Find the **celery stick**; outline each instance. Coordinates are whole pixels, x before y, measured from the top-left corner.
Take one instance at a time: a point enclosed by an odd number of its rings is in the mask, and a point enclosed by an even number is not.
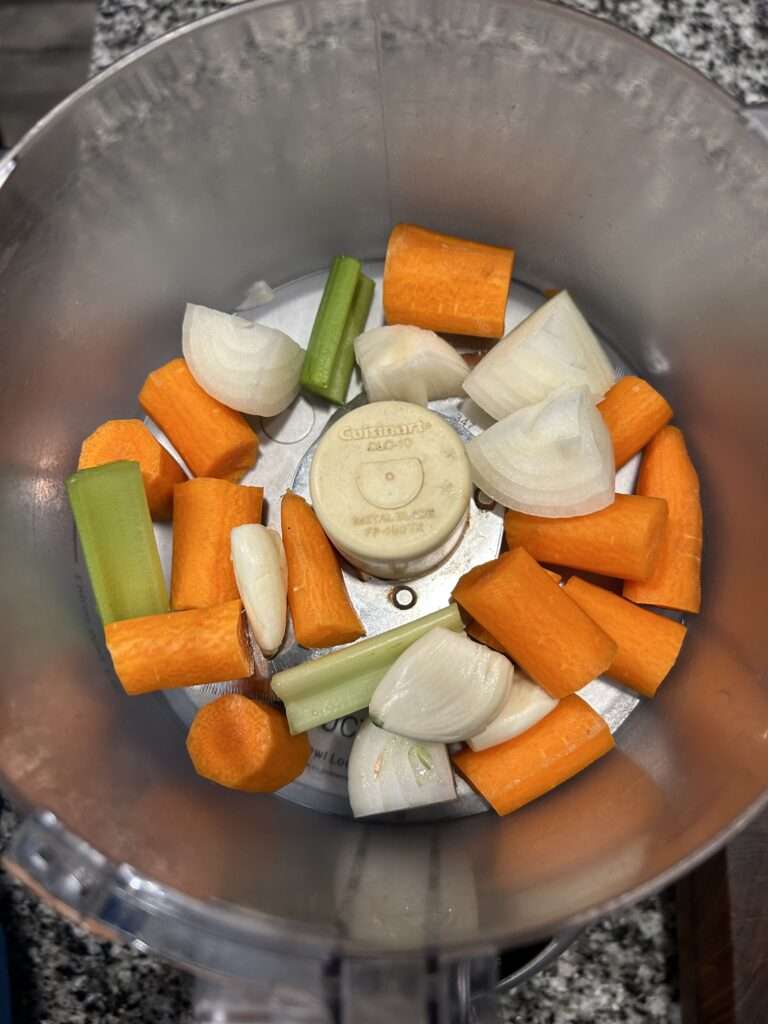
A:
[[[375,286],[373,280],[361,273],[336,356],[329,385],[324,394],[330,401],[340,405],[346,401],[347,393],[355,361],[354,343],[357,337],[364,331],[371,306]]]
[[[431,629],[439,626],[460,632],[464,627],[457,605],[452,603],[446,608],[340,650],[275,674],[271,680],[272,690],[284,701],[292,734],[314,728],[343,715],[367,707],[379,681],[392,663],[413,643]]]
[[[301,374],[301,384],[307,390],[323,396],[329,386],[336,357],[348,317],[351,309],[361,270],[359,261],[350,257],[337,257],[333,262],[314,323]]]
[[[363,673],[353,678],[341,678],[324,689],[320,695],[313,694],[291,700],[286,703],[286,712],[291,733],[295,735],[367,707],[378,685],[389,666],[383,666]]]
[[[139,463],[130,461],[119,461],[77,472],[67,479],[66,487],[102,624],[161,613],[169,611],[169,601],[148,507]]]

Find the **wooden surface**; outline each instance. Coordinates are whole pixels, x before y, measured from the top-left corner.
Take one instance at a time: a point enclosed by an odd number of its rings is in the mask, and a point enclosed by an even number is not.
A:
[[[95,0],[18,0],[12,3],[0,0],[0,146],[11,146],[40,117],[86,80],[88,72],[95,16]]]
[[[765,1024],[768,1020],[768,815],[768,810],[725,849],[680,882],[677,891],[681,999],[683,1024]]]

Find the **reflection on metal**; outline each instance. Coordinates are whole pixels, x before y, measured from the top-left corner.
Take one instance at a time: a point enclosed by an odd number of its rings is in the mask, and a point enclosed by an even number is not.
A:
[[[2,155],[0,152],[0,187],[2,187],[16,168],[16,163],[14,159],[10,158],[6,159],[2,159]]]
[[[396,608],[403,610],[407,610],[413,607],[416,603],[418,598],[416,592],[408,585],[401,584],[392,588],[390,592],[390,599]]]
[[[768,103],[763,103],[744,107],[743,115],[748,123],[755,129],[768,141]]]

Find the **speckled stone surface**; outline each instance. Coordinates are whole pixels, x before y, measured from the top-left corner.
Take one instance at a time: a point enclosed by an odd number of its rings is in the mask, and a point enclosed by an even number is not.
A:
[[[616,916],[602,921],[585,930],[559,960],[518,988],[503,1001],[505,1024],[665,1024],[680,1024],[674,906],[671,891],[658,897],[647,899]]]
[[[180,1024],[190,1019],[189,1004],[190,981],[186,976],[143,954],[122,946],[97,940],[50,909],[4,871],[0,871],[0,923],[4,929],[8,950],[13,1016],[13,1024]],[[0,799],[0,852],[4,851],[17,820],[9,806]]]
[[[565,0],[565,5],[593,14],[627,29],[684,59],[744,102],[768,101],[768,0]],[[118,57],[180,25],[231,5],[227,0],[99,0],[92,66],[94,72],[106,68]]]
[[[46,908],[5,874],[0,872],[0,918],[8,940],[16,1024],[186,1024],[190,1019],[190,981],[173,969],[142,954],[93,939]],[[560,960],[515,991],[503,1004],[508,1024],[674,1024],[679,1020],[673,904],[668,894],[648,900],[586,930]],[[768,0],[569,0],[569,5],[614,22],[680,56],[744,102],[768,101]],[[177,26],[228,5],[216,0],[99,0],[92,70],[101,70],[126,53]],[[15,821],[12,810],[3,805],[0,811],[0,847],[4,848]]]

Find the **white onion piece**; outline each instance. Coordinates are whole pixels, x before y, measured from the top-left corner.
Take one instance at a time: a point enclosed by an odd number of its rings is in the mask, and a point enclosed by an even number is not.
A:
[[[348,763],[348,783],[350,803],[355,817],[387,813],[451,800],[456,796],[454,776],[445,744],[410,739],[382,730],[369,719],[363,723],[354,740]]]
[[[267,417],[279,414],[293,401],[299,391],[299,379],[305,353],[290,337],[281,331],[203,306],[187,304],[182,329],[183,355],[196,382],[210,395],[229,407],[238,411]]]
[[[273,301],[275,292],[265,280],[256,280],[249,288],[242,300],[236,308],[236,311],[247,311],[268,304]]]
[[[563,291],[544,304],[488,351],[464,382],[464,390],[481,408],[498,420],[523,407],[544,400],[559,388],[587,386],[595,401],[599,401],[614,382],[614,371],[593,331],[567,292]]]
[[[506,657],[466,637],[437,626],[412,644],[389,668],[378,685],[371,700],[369,714],[377,725],[392,732],[418,739],[449,743],[463,740],[480,732],[496,715],[507,698],[514,670]]]
[[[469,746],[476,752],[502,743],[526,731],[552,711],[559,702],[550,696],[544,689],[534,682],[518,668],[515,673],[507,700],[495,718],[478,734],[468,739]]]
[[[255,640],[265,657],[270,658],[276,653],[283,641],[287,620],[287,564],[282,540],[278,532],[258,524],[244,524],[231,530],[231,553],[237,586]]]
[[[547,517],[564,517],[584,515],[606,507],[614,501],[615,479],[613,447],[609,432],[586,387],[559,392],[548,399],[513,413],[470,441],[466,449],[474,482],[483,492],[509,509]]]
[[[431,331],[411,326],[395,325],[376,328],[365,332],[355,340],[355,352],[369,401],[400,400],[424,406],[430,401],[461,395],[463,382],[469,373],[469,368],[459,353],[447,342]]]

